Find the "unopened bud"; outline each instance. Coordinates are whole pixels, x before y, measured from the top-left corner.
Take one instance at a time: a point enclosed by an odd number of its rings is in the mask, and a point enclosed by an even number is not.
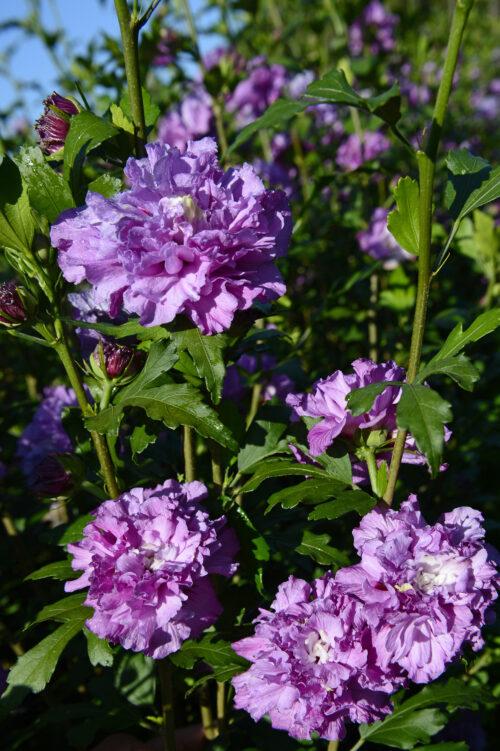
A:
[[[21,324],[26,321],[28,317],[27,303],[32,297],[22,287],[18,287],[15,282],[11,281],[0,284],[0,324],[8,326],[13,326]]]
[[[103,375],[103,369],[105,372],[105,376],[110,379],[114,379],[118,378],[124,374],[128,376],[134,375],[142,364],[142,353],[131,347],[119,344],[109,340],[105,340],[99,342],[91,357],[90,363],[92,370],[98,377]]]
[[[64,145],[69,130],[71,117],[79,113],[80,110],[76,103],[70,99],[53,92],[51,95],[44,100],[45,109],[42,115],[35,123],[35,128],[40,139],[40,146],[45,153],[51,154],[60,150]]]
[[[44,496],[53,497],[66,494],[73,484],[71,475],[65,468],[60,458],[64,455],[49,454],[36,466],[32,480],[32,486],[34,491],[38,494]]]

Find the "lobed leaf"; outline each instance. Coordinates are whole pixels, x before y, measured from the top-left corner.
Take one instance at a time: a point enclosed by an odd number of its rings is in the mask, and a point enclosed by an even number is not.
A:
[[[452,419],[451,406],[438,393],[427,386],[419,384],[403,384],[402,394],[397,406],[397,424],[399,428],[410,431],[415,440],[417,447],[427,457],[433,477],[437,474],[441,462],[444,440],[444,424]]]
[[[418,255],[420,234],[419,229],[419,186],[417,182],[409,177],[404,177],[399,180],[394,192],[397,207],[390,212],[388,216],[388,228],[391,233],[400,246],[413,255]]]
[[[53,223],[63,211],[75,205],[70,188],[66,180],[59,174],[45,161],[42,151],[37,147],[25,147],[20,150],[18,165],[28,192],[29,200],[32,207],[47,219],[49,223]]]
[[[173,332],[172,337],[179,350],[186,349],[189,353],[193,361],[199,377],[203,379],[214,404],[218,404],[221,398],[223,383],[225,374],[224,351],[228,344],[228,336],[224,334],[217,334],[209,336],[203,336],[197,326]]]
[[[0,165],[0,246],[22,253],[30,252],[34,236],[35,229],[26,187],[23,183],[19,169],[13,160],[4,155]]]
[[[317,534],[305,529],[301,543],[296,548],[296,552],[310,557],[318,563],[324,565],[340,567],[350,565],[349,557],[343,552],[329,545],[330,537],[328,534]]]
[[[428,365],[423,367],[419,372],[416,379],[416,383],[422,383],[427,378],[433,375],[446,375],[453,379],[463,388],[470,391],[473,389],[473,384],[479,379],[480,375],[478,371],[475,367],[465,355],[460,354],[454,357],[449,357],[437,360],[432,360]]]
[[[361,490],[356,489],[347,490],[337,496],[335,500],[317,505],[310,513],[308,517],[309,520],[319,520],[324,519],[333,520],[347,513],[354,511],[362,516],[370,511],[375,507],[378,500]]]

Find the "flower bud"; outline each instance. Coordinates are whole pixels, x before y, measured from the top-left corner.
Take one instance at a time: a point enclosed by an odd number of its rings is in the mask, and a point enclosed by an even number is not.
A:
[[[63,148],[67,134],[69,130],[71,117],[79,113],[80,110],[73,100],[64,97],[55,92],[44,100],[45,109],[42,115],[35,123],[35,128],[40,139],[40,145],[43,151],[48,154],[52,154]]]
[[[119,344],[110,340],[104,340],[99,342],[90,359],[91,368],[94,374],[98,377],[102,377],[103,373],[107,379],[115,379],[120,377],[126,372],[127,376],[134,375],[139,368],[142,362],[142,353],[129,346]]]
[[[18,325],[27,320],[28,315],[25,304],[27,293],[19,287],[12,280],[4,283],[0,284],[0,324],[9,326]]]
[[[70,489],[73,483],[71,475],[65,468],[60,459],[63,455],[49,454],[36,466],[31,482],[33,490],[38,494],[44,496],[53,497],[63,495]]]

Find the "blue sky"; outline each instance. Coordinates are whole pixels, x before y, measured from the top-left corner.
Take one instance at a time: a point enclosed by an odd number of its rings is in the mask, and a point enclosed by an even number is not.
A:
[[[104,4],[97,0],[41,0],[42,15],[45,26],[51,30],[63,27],[71,42],[72,54],[84,50],[89,40],[101,31],[105,30],[113,36],[118,36],[118,26],[114,10],[113,0],[105,0]],[[11,65],[17,79],[39,83],[44,94],[48,94],[54,89],[56,77],[56,66],[44,46],[37,39],[29,38],[20,30],[13,29],[0,32],[0,58],[8,45],[15,44],[16,50]],[[10,20],[22,20],[30,10],[30,0],[0,0],[0,26]],[[27,110],[19,110],[18,115],[34,119],[41,111],[40,94],[25,87],[23,93],[27,103]],[[12,86],[0,70],[0,110],[5,110],[16,94]],[[192,5],[194,12],[199,4],[199,0],[193,0]],[[143,6],[148,7],[145,0]]]

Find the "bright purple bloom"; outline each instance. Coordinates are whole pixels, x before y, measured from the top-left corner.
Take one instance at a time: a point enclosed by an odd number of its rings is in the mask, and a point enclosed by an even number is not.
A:
[[[247,711],[255,721],[268,714],[274,728],[286,730],[295,739],[309,739],[314,731],[322,738],[331,740],[344,738],[346,721],[361,723],[375,721],[391,711],[390,693],[403,682],[396,672],[379,669],[375,658],[373,639],[375,635],[364,617],[362,606],[353,598],[344,596],[330,574],[309,584],[292,576],[278,588],[277,596],[270,610],[261,610],[256,622],[255,635],[241,640],[232,645],[237,653],[253,663],[247,671],[233,678],[236,707]]]
[[[354,373],[346,375],[339,369],[326,378],[318,380],[313,386],[311,394],[291,394],[286,398],[286,402],[298,417],[321,418],[309,431],[307,439],[312,456],[318,456],[325,452],[338,435],[351,440],[356,431],[364,429],[393,431],[396,427],[396,404],[400,397],[400,389],[396,387],[389,387],[391,381],[404,381],[406,377],[405,370],[392,361],[386,363],[378,364],[370,360],[360,358],[351,363]],[[369,412],[356,417],[351,414],[347,407],[346,395],[353,390],[380,381],[388,381],[388,388],[376,398]]]
[[[221,332],[230,326],[236,311],[249,309],[255,301],[270,301],[284,294],[285,287],[274,261],[286,253],[291,231],[291,216],[286,197],[282,192],[267,190],[249,165],[223,171],[218,164],[215,140],[208,138],[189,143],[185,152],[159,143],[148,144],[146,159],[128,159],[125,172],[131,188],[108,199],[89,191],[85,207],[64,212],[51,232],[52,243],[59,249],[59,264],[67,281],[79,283],[85,279],[95,287],[97,303],[105,305],[113,318],[123,309],[139,315],[142,324],[148,326],[170,323],[178,314],[184,313],[206,334]]]
[[[199,83],[192,90],[182,101],[177,108],[166,114],[158,123],[158,138],[160,142],[184,151],[189,141],[212,134],[214,125],[212,105],[212,98]]]
[[[73,453],[74,449],[72,442],[64,428],[62,420],[62,413],[65,408],[76,406],[76,398],[72,389],[61,386],[44,388],[43,398],[36,410],[31,423],[27,426],[18,440],[17,455],[20,460],[22,470],[30,486],[37,492],[44,495],[59,495],[68,489],[71,483],[71,478],[57,457]]]
[[[27,318],[27,313],[22,299],[19,293],[19,289],[16,283],[12,281],[8,281],[0,284],[0,324],[9,325],[13,325],[23,323]]]
[[[351,134],[340,146],[337,151],[336,158],[337,164],[343,169],[348,172],[356,170],[366,162],[376,159],[390,147],[390,142],[381,132],[377,131],[373,132],[367,131],[361,140],[357,134]]]
[[[227,112],[234,113],[237,126],[241,128],[252,122],[264,112],[283,92],[288,81],[288,74],[286,68],[279,64],[268,64],[263,57],[258,57],[249,62],[249,76],[238,84],[227,100],[226,105]]]
[[[89,587],[85,603],[95,611],[87,623],[88,628],[100,637],[158,659],[178,650],[185,639],[197,637],[219,617],[221,609],[209,576],[216,573],[229,578],[238,567],[233,561],[238,548],[236,537],[226,525],[225,516],[212,521],[200,502],[208,496],[205,486],[201,482],[179,483],[169,479],[154,489],[135,488],[122,494],[118,499],[103,502],[94,513],[94,519],[85,527],[82,541],[67,547],[73,557],[72,568],[83,571],[81,578],[65,583],[66,592]]]
[[[382,208],[378,208],[373,212],[368,229],[358,232],[356,236],[361,250],[377,260],[382,260],[385,269],[392,269],[398,266],[401,262],[414,259],[414,257],[400,246],[390,232],[387,225],[388,210]]]
[[[45,109],[42,115],[35,123],[35,128],[40,139],[40,145],[43,151],[48,154],[54,153],[63,147],[69,130],[71,117],[79,113],[79,109],[74,102],[54,91],[51,95],[44,100]]]
[[[435,525],[428,525],[422,517],[416,496],[411,495],[398,512],[387,508],[378,508],[366,515],[353,533],[355,546],[361,557],[360,564],[337,571],[336,581],[345,593],[356,598],[362,604],[364,615],[375,628],[374,645],[377,655],[377,664],[383,669],[401,669],[416,683],[425,683],[439,677],[467,642],[477,651],[484,645],[480,631],[489,618],[491,605],[497,596],[498,579],[492,550],[485,545],[482,514],[469,507],[461,507],[443,515]]]

